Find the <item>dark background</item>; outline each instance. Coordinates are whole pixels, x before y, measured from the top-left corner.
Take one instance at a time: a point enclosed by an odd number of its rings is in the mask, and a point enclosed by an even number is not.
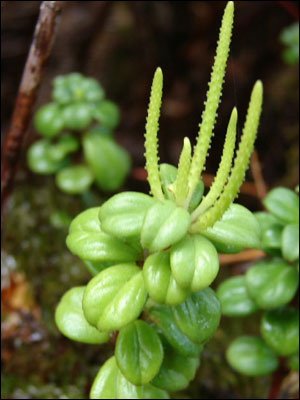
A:
[[[112,99],[120,106],[122,118],[115,137],[131,153],[134,169],[144,166],[143,148],[145,119],[153,75],[157,65],[162,68],[164,75],[164,94],[159,136],[161,161],[176,164],[184,136],[188,136],[195,142],[206,93],[222,16],[226,2],[220,1],[102,1],[68,1],[64,7],[54,46],[39,92],[35,109],[50,100],[51,82],[55,75],[78,71],[98,79],[105,88],[108,99]],[[51,226],[48,216],[59,208],[75,216],[94,199],[79,199],[59,193],[51,178],[36,176],[27,170],[25,156],[28,145],[38,137],[31,126],[25,140],[17,176],[8,206],[5,236],[2,242],[1,260],[2,294],[1,298],[2,322],[1,326],[2,346],[1,398],[16,399],[87,398],[91,383],[101,365],[112,353],[113,347],[78,344],[61,336],[54,323],[54,310],[63,293],[74,286],[85,284],[90,277],[81,262],[68,251],[65,245],[66,228]],[[223,94],[211,150],[207,165],[207,172],[214,175],[220,159],[227,125],[233,106],[237,106],[239,114],[238,133],[240,137],[252,87],[258,78],[264,83],[264,98],[263,111],[256,147],[267,187],[282,185],[294,188],[299,178],[299,125],[298,120],[299,98],[299,65],[286,65],[282,59],[283,48],[279,40],[280,33],[298,18],[298,2],[260,1],[236,1],[234,29]],[[223,318],[221,326],[206,347],[201,358],[201,367],[188,390],[171,398],[237,398],[266,398],[273,377],[248,378],[234,372],[226,362],[224,354],[228,343],[239,334],[259,334],[259,313],[246,319]],[[40,6],[40,1],[3,1],[2,6],[2,71],[1,82],[2,118],[2,141],[8,127],[18,87],[31,41]],[[222,267],[215,285],[228,276],[243,272],[250,264],[244,262]],[[295,375],[289,375],[287,370],[281,368],[276,376],[284,380],[286,393],[280,398],[290,398],[289,389],[295,394]],[[238,200],[252,210],[261,209],[261,203],[257,197],[243,194]],[[147,183],[130,176],[125,189],[148,191]],[[96,201],[100,204],[102,194],[97,193]],[[246,180],[254,181],[249,171]]]
[[[122,121],[116,132],[118,140],[128,149],[134,160],[134,165],[143,165],[143,139],[146,111],[153,74],[157,66],[161,66],[164,74],[164,92],[160,131],[159,135],[161,161],[177,163],[183,136],[189,136],[193,141],[197,133],[214,55],[222,13],[226,2],[218,1],[173,2],[169,1],[134,1],[128,2],[68,1],[64,8],[55,43],[39,94],[36,107],[49,100],[52,79],[55,75],[78,71],[97,78],[106,89],[107,96],[118,103],[122,112]],[[210,173],[215,172],[220,155],[227,124],[232,108],[237,105],[239,113],[239,132],[241,132],[251,90],[256,79],[262,79],[264,86],[264,102],[263,113],[256,146],[262,165],[264,178],[269,185],[283,184],[293,187],[298,181],[298,66],[287,66],[281,59],[283,48],[279,41],[280,32],[298,17],[282,3],[289,3],[289,7],[297,7],[298,2],[253,1],[236,1],[234,29],[231,50],[211,155],[207,165]],[[9,1],[2,4],[2,133],[7,128],[38,13],[40,2],[34,1],[21,2]],[[34,138],[32,130],[27,136],[25,145]]]

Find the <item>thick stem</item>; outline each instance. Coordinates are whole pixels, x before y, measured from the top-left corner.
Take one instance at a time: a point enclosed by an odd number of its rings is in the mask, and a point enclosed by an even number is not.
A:
[[[30,122],[32,113],[32,107],[35,101],[37,90],[41,82],[44,69],[53,45],[59,15],[64,1],[45,1],[41,3],[40,12],[36,26],[32,42],[24,69],[11,120],[10,126],[6,136],[2,152],[1,173],[1,224],[3,224],[3,212],[6,200],[13,183],[17,162],[18,162],[24,137]]]

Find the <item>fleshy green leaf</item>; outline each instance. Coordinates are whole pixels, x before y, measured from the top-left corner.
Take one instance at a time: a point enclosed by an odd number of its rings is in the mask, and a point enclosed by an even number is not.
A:
[[[135,386],[126,379],[119,369],[116,362],[115,357],[111,357],[100,369],[93,383],[90,393],[90,399],[169,399],[168,393],[155,387],[150,384],[139,386]]]
[[[299,224],[288,224],[284,229],[282,235],[281,245],[283,257],[288,261],[292,262],[297,260],[298,258],[299,260]]]
[[[138,317],[142,310],[146,301],[147,294],[144,283],[142,271],[134,264],[121,264],[110,267],[102,271],[91,280],[88,284],[85,291],[83,301],[83,308],[85,316],[89,323],[101,330],[106,331],[110,331],[119,329],[133,321]]]
[[[282,221],[286,223],[299,223],[299,198],[296,193],[289,189],[283,187],[279,187],[270,191],[267,195],[263,201],[263,203],[267,210]]]
[[[55,180],[57,185],[59,189],[68,194],[79,194],[84,192],[88,190],[92,183],[94,178],[93,175],[88,167],[84,165],[72,165],[74,166],[65,167],[61,169],[61,170],[57,172]]]
[[[198,357],[202,349],[202,345],[197,345],[190,340],[179,328],[175,321],[173,314],[169,306],[162,305],[152,307],[149,311],[149,316],[155,323],[161,331],[171,346],[177,350],[180,355],[187,357]]]
[[[232,204],[219,221],[216,222],[214,226],[206,229],[201,234],[216,244],[220,243],[220,244],[233,246],[239,248],[260,248],[261,244],[260,242],[261,236],[261,232],[259,224],[251,212],[241,205],[236,204]],[[193,231],[193,224],[190,230]]]
[[[216,293],[221,305],[222,314],[232,317],[239,317],[251,315],[259,309],[258,307],[249,295],[247,290],[244,276],[234,276],[223,281],[219,286]]]
[[[93,117],[105,127],[109,129],[114,129],[119,124],[120,120],[120,112],[118,106],[114,103],[108,100],[104,100],[94,106],[92,113]]]
[[[280,259],[278,260],[263,261],[258,262],[247,271],[246,276],[246,283],[248,292],[251,297],[260,308],[269,309],[279,307],[288,303],[294,296],[297,290],[299,282],[299,275],[297,270],[292,266],[290,266]]]
[[[189,293],[189,292],[178,285],[171,272],[170,263],[170,255],[166,252],[161,252],[149,255],[144,264],[143,271],[146,288],[151,298],[156,302],[171,305],[179,304],[185,300]]]
[[[181,240],[187,232],[190,224],[190,215],[183,207],[178,207],[171,201],[165,200],[162,202],[156,202],[146,213],[142,228],[141,237],[141,242],[144,248],[148,249],[151,252],[160,251]]]
[[[200,345],[207,341],[214,333],[219,325],[221,313],[220,303],[214,292],[210,287],[193,294],[185,300],[182,304],[172,307],[172,314],[177,325],[182,332],[194,343]]]
[[[292,308],[285,307],[265,312],[261,320],[261,327],[260,325],[261,334],[266,343],[281,356],[289,356],[299,351],[299,311]]]
[[[260,338],[252,336],[240,336],[232,342],[227,350],[226,355],[227,360],[231,366],[233,368],[240,373],[250,376],[255,376],[268,375],[278,368],[278,361],[275,352],[260,339]]]
[[[101,332],[91,325],[88,322],[84,316],[82,306],[82,302],[85,286],[73,288],[66,292],[60,301],[56,309],[55,318],[56,323],[60,331],[67,337],[72,340],[92,344],[99,344],[107,342],[109,339],[109,334],[105,332]]]
[[[38,174],[48,175],[52,174],[56,172],[64,166],[68,165],[69,161],[67,158],[57,161],[52,159],[51,154],[52,145],[50,141],[46,139],[42,139],[35,142],[30,146],[27,152],[27,163],[30,170]]]
[[[172,347],[168,345],[164,345],[164,359],[160,369],[158,373],[152,381],[151,384],[161,389],[169,391],[174,392],[185,389],[189,385],[190,381],[194,379],[196,371],[199,366],[200,362],[198,358],[185,357],[176,352]]]
[[[136,320],[121,329],[116,343],[115,354],[118,365],[123,375],[132,383],[136,385],[143,385],[150,382],[158,372],[163,360],[163,347],[160,338],[153,328],[145,322],[140,320]]]
[[[172,246],[171,251],[171,259],[170,259],[172,274],[179,285],[192,291],[192,292],[196,292],[205,288],[211,284],[215,278],[219,270],[219,260],[217,251],[211,242],[204,237],[199,235],[195,235],[191,236],[187,235],[178,243]]]
[[[84,135],[82,140],[84,156],[85,160],[93,172],[97,184],[102,190],[109,191],[115,191],[121,186],[122,186],[129,171],[131,166],[131,161],[128,153],[122,148],[110,137],[106,135],[101,135],[93,130]]]
[[[80,214],[72,221],[66,241],[68,247],[71,252],[84,260],[104,262],[111,262],[116,263],[121,262],[136,261],[139,257],[139,251],[117,238],[110,236],[102,231],[98,217],[100,207],[96,207],[85,211]]]
[[[145,194],[136,192],[124,192],[113,196],[101,206],[99,213],[102,229],[107,233],[117,237],[126,238],[134,237],[140,235],[141,230],[144,218],[146,213],[151,206],[155,204],[155,199]]]
[[[274,224],[265,229],[262,234],[262,244],[264,248],[269,249],[280,249],[281,247],[282,238],[283,226],[279,224]]]
[[[46,137],[51,138],[59,134],[59,132],[63,129],[64,125],[64,121],[63,120],[61,111],[58,105],[54,103],[48,103],[39,108],[34,117],[34,122],[35,128],[41,135]]]

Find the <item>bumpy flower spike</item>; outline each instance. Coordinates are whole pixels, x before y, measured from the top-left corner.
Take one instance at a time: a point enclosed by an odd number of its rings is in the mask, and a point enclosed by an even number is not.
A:
[[[194,233],[202,231],[209,227],[213,226],[215,222],[219,220],[238,194],[240,186],[244,180],[245,174],[249,164],[250,156],[253,150],[254,142],[256,138],[257,131],[262,108],[263,87],[261,81],[257,81],[252,91],[246,119],[241,140],[232,171],[229,180],[220,197],[212,208],[211,208],[191,226],[190,231]]]
[[[189,192],[186,203],[186,206],[188,206],[195,188],[199,180],[204,167],[206,157],[209,148],[215,122],[217,109],[220,101],[222,86],[224,78],[229,51],[233,24],[234,4],[231,0],[230,2],[228,2],[224,12],[215,59],[205,105],[205,109],[202,115],[202,120],[196,145],[194,149],[194,154],[192,160],[189,181]]]
[[[180,157],[179,161],[178,168],[177,178],[174,184],[175,196],[177,205],[182,206],[184,205],[185,199],[188,192],[188,179],[190,170],[191,158],[191,147],[190,140],[186,137],[185,137],[182,151]]]
[[[199,215],[200,215],[213,205],[222,192],[228,178],[232,164],[234,153],[236,137],[237,114],[237,110],[238,109],[234,108],[231,115],[227,130],[226,137],[223,150],[222,157],[216,176],[212,185],[208,193],[202,201],[198,208],[194,212],[192,215],[192,219],[196,220]]]
[[[148,180],[153,196],[160,200],[164,200],[159,173],[158,162],[158,146],[157,135],[159,124],[158,124],[160,113],[163,79],[162,70],[157,67],[154,77],[151,89],[151,94],[149,103],[145,137],[145,148],[146,168],[148,175]]]

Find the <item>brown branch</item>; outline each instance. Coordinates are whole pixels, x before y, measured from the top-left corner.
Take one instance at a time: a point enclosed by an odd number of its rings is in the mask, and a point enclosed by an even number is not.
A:
[[[261,258],[265,257],[265,253],[263,251],[259,250],[254,250],[250,249],[252,250],[245,250],[237,254],[220,254],[219,256],[220,264],[223,265],[252,261]]]
[[[256,150],[252,153],[251,160],[251,170],[254,181],[255,187],[256,187],[257,195],[261,201],[264,199],[267,194],[268,190],[262,174],[261,165]]]
[[[2,151],[1,170],[1,221],[3,224],[3,213],[5,202],[13,183],[17,163],[20,155],[23,139],[30,123],[32,111],[32,107],[35,101],[37,90],[41,82],[44,69],[52,48],[53,44],[59,15],[61,11],[64,1],[43,1],[40,8],[40,12],[36,26],[32,42],[24,69],[11,120],[10,126],[6,136]]]
[[[257,188],[255,184],[251,182],[244,182],[241,187],[240,193],[247,195],[253,196],[254,197],[258,197],[258,195]],[[132,170],[131,175],[133,178],[139,181],[146,181],[147,177],[147,173],[145,169],[141,167],[137,167]],[[206,187],[210,187],[214,180],[214,176],[206,173],[202,175],[202,179],[205,186]]]

